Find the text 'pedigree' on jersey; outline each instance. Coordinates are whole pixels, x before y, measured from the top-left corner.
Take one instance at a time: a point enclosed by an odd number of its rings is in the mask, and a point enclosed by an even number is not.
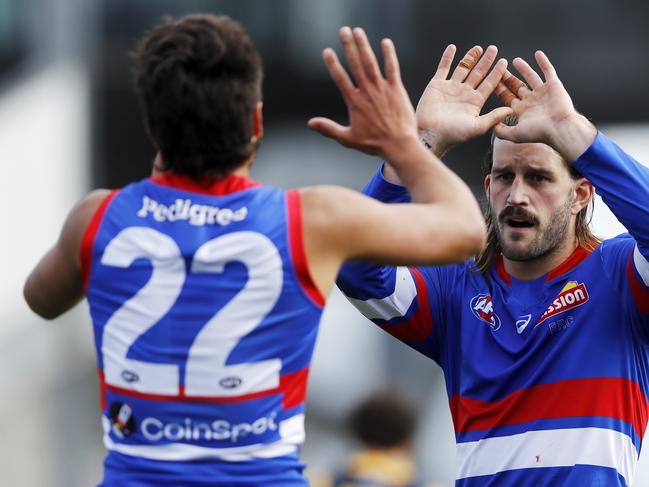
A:
[[[249,210],[245,206],[235,210],[228,208],[221,208],[208,205],[199,204],[195,204],[189,199],[176,199],[174,203],[170,205],[165,205],[147,196],[143,196],[142,201],[142,207],[137,213],[137,217],[146,218],[149,214],[158,222],[169,222],[186,221],[190,224],[196,226],[200,226],[217,224],[222,226],[229,225],[230,223],[244,220],[247,216]]]
[[[538,321],[536,325],[538,325],[550,317],[586,303],[589,299],[588,292],[584,283],[578,283],[575,281],[569,281],[564,287],[559,295],[554,300]]]

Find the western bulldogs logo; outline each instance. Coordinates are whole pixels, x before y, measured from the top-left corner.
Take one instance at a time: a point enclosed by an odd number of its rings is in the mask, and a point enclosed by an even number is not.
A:
[[[480,294],[471,299],[470,304],[471,310],[475,317],[489,325],[492,331],[496,331],[500,328],[501,324],[500,318],[494,313],[493,308],[492,299],[489,294]]]

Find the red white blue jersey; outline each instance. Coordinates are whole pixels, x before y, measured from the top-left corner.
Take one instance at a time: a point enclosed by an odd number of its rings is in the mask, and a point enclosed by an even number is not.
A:
[[[105,464],[104,486],[180,485],[188,486],[237,485],[306,485],[298,455],[304,436],[304,414],[307,377],[323,302],[309,275],[303,246],[299,193],[261,186],[249,180],[235,176],[203,185],[181,175],[167,174],[161,177],[142,180],[113,193],[102,203],[86,232],[82,245],[82,267],[93,324],[102,394],[104,442],[109,451]]]
[[[595,185],[604,201],[630,232],[606,241],[590,253],[578,248],[567,260],[546,275],[531,281],[518,281],[506,273],[501,259],[485,277],[477,272],[474,262],[439,267],[395,268],[356,263],[346,265],[337,283],[356,307],[383,329],[434,360],[443,369],[457,442],[456,486],[555,486],[631,486],[647,422],[649,378],[649,171],[599,133],[593,145],[572,165]],[[365,192],[386,202],[407,200],[405,189],[387,182],[378,173]]]

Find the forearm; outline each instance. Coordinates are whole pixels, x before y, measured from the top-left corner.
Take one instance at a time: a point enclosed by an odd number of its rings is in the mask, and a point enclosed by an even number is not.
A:
[[[392,266],[374,264],[365,262],[353,261],[343,265],[338,276],[336,283],[341,290],[348,298],[357,299],[383,298],[393,293],[395,288],[396,267]],[[383,176],[382,169],[387,165],[382,165],[365,187],[363,193],[379,201],[386,203],[405,203],[411,200],[410,195],[404,185],[391,182]]]
[[[593,183],[597,192],[602,198],[605,203],[636,240],[645,257],[649,256],[649,168],[643,166],[625,152],[603,134],[598,133],[594,142],[572,163],[575,168]]]
[[[443,148],[436,135],[432,130],[419,129],[419,136],[423,145],[436,156],[441,159],[447,152],[446,148]],[[382,168],[382,172],[385,179],[392,183],[400,185],[403,184],[397,172],[387,160]]]
[[[475,222],[477,226],[482,224],[482,215],[478,205],[467,185],[420,141],[412,142],[407,145],[386,155],[389,162],[384,168],[384,177],[391,182],[405,185],[414,203],[432,203],[446,207],[459,219],[464,219],[469,222]]]
[[[553,126],[553,132],[550,136],[549,145],[555,149],[566,161],[573,161],[580,157],[593,143],[598,133],[596,127],[584,116],[574,111],[574,114]]]

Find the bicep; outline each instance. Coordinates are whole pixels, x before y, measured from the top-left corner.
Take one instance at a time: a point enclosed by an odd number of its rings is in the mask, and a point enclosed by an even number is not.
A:
[[[463,261],[475,250],[475,239],[464,237],[475,233],[471,222],[465,222],[455,217],[453,208],[444,204],[418,204],[414,203],[400,204],[386,204],[350,191],[340,197],[340,201],[346,200],[337,219],[339,223],[334,230],[343,246],[348,258],[368,260],[375,262],[399,265],[435,265]]]
[[[633,302],[641,314],[649,324],[649,259],[639,249],[636,244],[628,264],[627,273],[627,277],[629,284]]]
[[[26,302],[34,312],[47,319],[54,319],[71,308],[83,298],[84,293],[81,267],[80,250],[82,237],[88,224],[101,202],[105,199],[109,192],[105,190],[95,190],[74,207],[66,219],[57,241],[47,253],[42,257],[28,277],[23,291]]]
[[[638,334],[645,340],[649,340],[649,261],[639,252],[636,242],[628,235],[618,237],[605,241],[596,252],[601,252],[601,256],[604,273],[611,285],[613,292],[617,293],[623,306],[619,311],[627,317],[628,321]]]

